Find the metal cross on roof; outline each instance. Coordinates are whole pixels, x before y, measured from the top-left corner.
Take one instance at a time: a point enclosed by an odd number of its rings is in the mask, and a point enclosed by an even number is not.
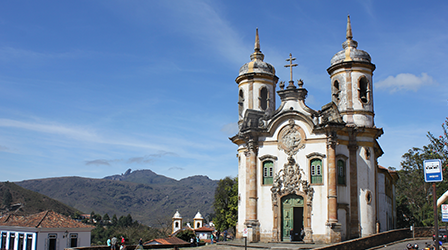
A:
[[[295,59],[296,61],[296,58],[292,58],[292,54],[290,52],[289,58],[285,60],[290,62],[289,63],[288,65],[283,65],[286,67],[290,67],[290,81],[288,82],[293,82],[293,78],[292,67],[298,66],[298,64],[294,64],[292,63]]]

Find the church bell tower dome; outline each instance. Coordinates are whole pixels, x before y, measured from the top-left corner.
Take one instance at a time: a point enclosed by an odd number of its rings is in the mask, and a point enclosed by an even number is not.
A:
[[[358,44],[357,41],[353,40],[352,30],[351,27],[350,16],[348,16],[347,28],[346,37],[347,40],[342,44],[343,50],[335,54],[331,60],[331,64],[332,66],[339,63],[344,62],[351,61],[364,62],[371,63],[371,58],[369,54],[365,51],[357,49]]]
[[[358,44],[353,38],[350,17],[348,15],[347,20],[346,41],[342,44],[343,50],[335,54],[331,60],[331,66],[326,70],[330,75],[331,83],[332,100],[336,105],[345,122],[350,126],[367,127],[374,127],[373,85],[373,72],[375,69],[375,65],[371,63],[371,57],[367,52],[357,49]]]
[[[275,74],[275,69],[271,64],[264,62],[264,54],[261,52],[258,31],[257,27],[256,34],[254,52],[250,55],[251,61],[245,64],[240,68],[238,76],[235,80],[239,88],[238,97],[239,119],[239,123],[241,123],[248,109],[264,112],[267,114],[272,114],[275,109],[275,88],[278,78]]]

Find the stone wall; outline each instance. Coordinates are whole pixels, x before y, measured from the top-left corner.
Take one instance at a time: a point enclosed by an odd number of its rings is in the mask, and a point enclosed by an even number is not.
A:
[[[385,245],[391,242],[397,241],[403,239],[412,237],[412,232],[408,229],[398,229],[376,234],[369,236],[361,238],[346,241],[339,243],[315,249],[324,250],[343,250],[360,249],[364,249],[371,248],[376,246]]]
[[[315,248],[321,250],[340,250],[361,249],[365,249],[383,245],[387,245],[389,243],[413,237],[413,233],[410,229],[406,228],[407,229],[400,229],[388,231],[361,238],[350,240],[320,248]],[[420,227],[415,229],[414,236],[416,238],[422,238],[431,237],[434,233],[434,227]]]
[[[168,248],[173,248],[176,246],[179,248],[187,247],[191,247],[189,243],[185,244],[175,245],[144,245],[143,248],[145,249],[149,249]],[[84,247],[70,248],[65,248],[65,250],[111,250],[111,247],[107,246],[92,246],[88,247]],[[132,250],[136,249],[136,245],[126,245],[126,249],[128,250]],[[200,241],[199,246],[201,246],[205,245],[205,243]]]

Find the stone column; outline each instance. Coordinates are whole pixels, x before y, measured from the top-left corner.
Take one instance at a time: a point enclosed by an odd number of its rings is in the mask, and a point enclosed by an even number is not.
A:
[[[246,202],[246,218],[244,223],[248,230],[248,242],[258,242],[260,237],[259,226],[259,222],[257,216],[257,159],[257,149],[256,142],[251,139],[247,144],[246,159],[246,192],[247,197]]]
[[[349,238],[351,239],[359,237],[359,208],[358,199],[359,193],[358,195],[357,162],[357,151],[358,147],[355,142],[351,141],[348,146],[349,152],[349,160],[350,168],[349,166],[350,174],[350,215],[349,213],[350,219],[350,223],[349,228],[350,226],[349,234],[350,232]]]
[[[337,180],[336,157],[336,132],[332,131],[328,136],[327,146],[328,158],[328,216],[328,220],[326,224],[328,228],[328,234],[327,243],[335,243],[341,241],[341,225],[338,221],[337,214]]]
[[[337,214],[337,180],[336,159],[336,155],[335,151],[336,145],[335,135],[331,134],[329,137],[327,142],[328,160],[328,224],[338,223]]]

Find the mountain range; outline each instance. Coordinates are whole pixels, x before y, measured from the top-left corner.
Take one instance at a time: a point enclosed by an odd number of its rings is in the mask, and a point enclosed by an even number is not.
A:
[[[183,218],[184,222],[192,221],[195,214],[199,211],[205,219],[210,219],[213,209],[214,194],[218,181],[210,179],[206,176],[193,176],[178,180],[159,175],[150,170],[139,170],[133,171],[129,169],[124,174],[108,176],[101,179],[97,179],[78,177],[64,177],[28,180],[15,183],[22,187],[50,197],[85,213],[108,214],[111,218],[115,213],[118,217],[131,214],[133,219],[147,225],[156,227],[170,225],[173,214],[178,210]]]

